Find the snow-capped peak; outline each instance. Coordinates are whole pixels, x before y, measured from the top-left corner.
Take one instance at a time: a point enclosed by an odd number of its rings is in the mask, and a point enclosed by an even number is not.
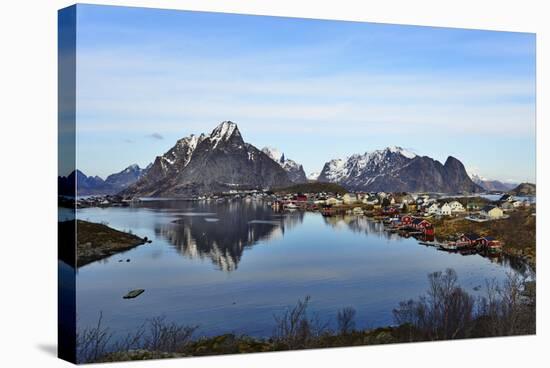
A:
[[[212,132],[210,136],[210,138],[217,138],[226,140],[229,139],[235,130],[238,129],[236,124],[230,121],[224,121],[218,125]]]
[[[324,175],[329,181],[338,182],[348,174],[348,169],[345,164],[348,162],[349,158],[342,159],[341,157],[337,159],[333,159],[326,163],[324,169],[323,168]]]
[[[472,180],[473,181],[477,183],[478,182],[480,182],[488,180],[488,179],[480,175],[475,172],[467,170],[467,173],[468,175]]]
[[[129,173],[133,171],[139,171],[140,169],[139,165],[137,164],[133,164],[129,166],[122,172],[126,173]]]
[[[410,151],[398,146],[391,146],[385,149],[393,153],[398,153],[406,157],[411,159],[417,156],[416,154]]]
[[[285,154],[276,148],[272,147],[264,147],[261,151],[282,167],[286,171],[290,174],[291,181],[298,182],[303,182],[307,181],[302,165],[299,164],[293,160],[285,156]]]
[[[271,147],[265,147],[263,148],[262,149],[262,153],[263,152],[269,156],[272,159],[277,162],[280,162],[283,155],[283,153],[279,150],[277,148]]]
[[[214,144],[213,149],[217,146],[220,141],[227,141],[232,137],[234,133],[241,135],[236,124],[230,121],[224,121],[218,125],[212,132],[209,137]]]
[[[321,180],[327,180],[333,182],[340,182],[344,180],[355,180],[359,181],[372,180],[378,173],[383,172],[389,173],[396,167],[402,164],[402,160],[410,160],[417,156],[414,153],[397,146],[391,146],[386,148],[360,154],[354,154],[345,158],[333,159],[326,163],[320,175]]]

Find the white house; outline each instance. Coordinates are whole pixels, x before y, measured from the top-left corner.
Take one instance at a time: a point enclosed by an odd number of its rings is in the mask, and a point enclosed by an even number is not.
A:
[[[517,200],[513,202],[512,203],[513,208],[517,208],[522,206],[525,204],[521,201]]]
[[[453,201],[449,203],[450,209],[451,207],[451,212],[455,213],[456,212],[464,212],[465,210],[464,206],[459,202],[457,201]]]
[[[354,194],[347,193],[343,195],[342,200],[344,204],[352,204],[357,202],[357,196],[358,195]]]
[[[332,197],[330,197],[324,202],[328,205],[340,205],[342,204],[342,200]]]
[[[435,214],[442,216],[449,216],[452,214],[452,210],[450,205],[448,204],[450,203],[444,203],[439,209],[437,213]]]
[[[440,210],[439,205],[438,203],[434,203],[427,208],[427,213],[430,214],[438,214]]]

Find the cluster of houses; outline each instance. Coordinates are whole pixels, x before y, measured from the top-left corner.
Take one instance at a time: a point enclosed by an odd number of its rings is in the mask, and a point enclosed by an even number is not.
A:
[[[462,247],[477,248],[481,247],[490,250],[500,250],[502,246],[499,240],[491,236],[481,236],[476,233],[468,233],[462,235],[455,244],[458,248]]]
[[[504,210],[511,210],[524,207],[530,207],[532,203],[528,200],[520,200],[515,197],[514,196],[509,194],[505,194],[499,199],[500,207]]]
[[[129,205],[130,201],[124,200],[121,196],[115,195],[91,195],[77,198],[75,202],[77,208],[97,207],[125,207]]]
[[[450,216],[454,214],[463,213],[467,210],[464,207],[460,202],[454,200],[448,203],[446,202],[442,204],[435,202],[427,207],[426,213],[430,215],[443,216]]]
[[[435,236],[435,230],[433,225],[427,220],[423,218],[414,217],[410,215],[404,215],[397,218],[398,220],[393,223],[392,226],[395,229],[399,229],[411,232],[419,232],[424,235],[431,236]]]
[[[389,222],[390,226],[388,231],[394,231],[405,232],[409,234],[420,234],[427,238],[432,238],[431,243],[425,242],[423,244],[436,245],[445,250],[478,249],[485,249],[491,251],[500,251],[502,246],[499,240],[490,236],[481,236],[475,233],[460,234],[454,241],[446,241],[440,244],[432,240],[435,233],[435,229],[428,219],[416,217],[406,214],[407,215],[395,216]]]
[[[381,215],[390,215],[403,212],[414,213],[420,216],[455,216],[473,212],[477,213],[466,218],[476,221],[484,221],[505,218],[504,212],[507,206],[488,205],[481,207],[475,202],[464,204],[456,200],[444,202],[427,194],[393,194],[380,192],[378,193],[354,193],[336,194],[332,193],[290,194],[273,197],[273,204],[279,209],[295,209],[300,208],[308,210],[333,208],[341,206],[369,205]],[[361,207],[352,209],[358,213],[363,211]]]

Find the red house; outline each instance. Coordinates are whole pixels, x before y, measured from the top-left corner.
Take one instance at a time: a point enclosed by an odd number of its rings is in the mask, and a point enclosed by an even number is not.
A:
[[[293,199],[294,200],[297,202],[306,202],[308,198],[306,195],[302,194],[300,194],[296,195]]]
[[[490,236],[485,236],[487,237],[481,237],[478,239],[478,243],[484,247],[488,249],[500,249],[502,245],[500,241],[499,240],[495,238]]]
[[[414,218],[412,221],[411,225],[415,228],[419,230],[422,230],[428,227],[433,227],[432,224],[428,221],[424,219]]]
[[[474,246],[478,244],[478,239],[479,241],[480,237],[478,234],[474,233],[466,233],[468,234],[463,234],[460,238],[460,242],[467,244],[469,246]]]
[[[435,234],[435,228],[431,225],[424,228],[423,229],[424,234],[430,236],[434,236]]]
[[[409,215],[405,215],[401,217],[401,223],[404,225],[409,225],[411,224],[413,219],[412,216]]]

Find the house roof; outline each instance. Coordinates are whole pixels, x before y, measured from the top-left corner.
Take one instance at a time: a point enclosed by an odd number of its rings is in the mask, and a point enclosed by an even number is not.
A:
[[[478,239],[481,237],[478,234],[474,233],[465,233],[467,234],[462,235],[466,238],[471,241],[473,241]]]
[[[424,222],[430,223],[427,220],[419,218],[413,218],[412,223],[416,225],[421,223]]]
[[[491,211],[492,209],[497,208],[496,206],[492,205],[487,205],[483,207],[482,210],[482,211],[487,212]]]

